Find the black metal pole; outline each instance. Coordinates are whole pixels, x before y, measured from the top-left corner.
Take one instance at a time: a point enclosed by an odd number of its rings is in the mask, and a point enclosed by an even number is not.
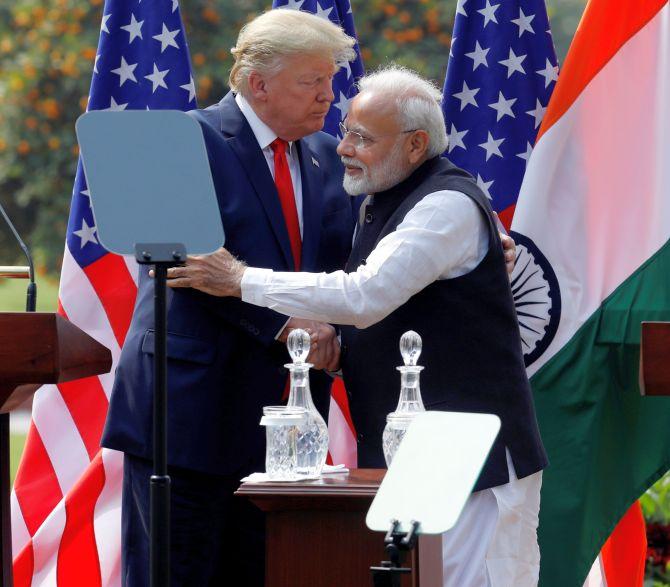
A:
[[[36,299],[37,291],[34,276],[34,265],[32,256],[29,249],[17,231],[3,207],[0,203],[0,214],[4,219],[14,236],[20,247],[24,253],[28,261],[29,273],[28,277],[30,281],[27,290],[26,312],[36,312]]]
[[[401,524],[394,518],[384,540],[385,550],[390,560],[381,562],[381,566],[375,567],[370,567],[373,583],[373,587],[401,587],[401,576],[412,572],[412,568],[403,568],[402,565],[404,554],[412,550],[416,544],[418,539],[419,522],[412,520],[410,530],[406,533],[398,532],[398,528]]]
[[[169,587],[170,563],[169,557],[170,543],[170,478],[167,473],[167,347],[166,326],[167,322],[166,301],[166,288],[167,264],[155,263],[155,278],[154,309],[155,313],[154,390],[153,431],[153,450],[154,470],[150,482],[150,507],[151,511],[150,524],[150,581],[152,587]]]
[[[26,312],[36,312],[36,307],[37,287],[35,282],[31,281],[28,285],[27,289],[26,308]]]

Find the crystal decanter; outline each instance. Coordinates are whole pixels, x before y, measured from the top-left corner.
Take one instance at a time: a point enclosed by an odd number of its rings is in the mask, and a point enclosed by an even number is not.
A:
[[[401,388],[399,401],[395,411],[387,415],[387,423],[383,433],[383,450],[386,463],[390,466],[396,451],[414,417],[419,413],[425,411],[420,390],[420,373],[423,367],[416,365],[422,350],[422,340],[419,334],[413,331],[408,331],[401,336],[400,343],[400,352],[405,366],[396,367],[401,374]]]
[[[291,407],[304,408],[307,412],[305,420],[298,426],[297,443],[297,473],[301,475],[318,476],[326,462],[329,441],[327,425],[315,406],[312,399],[309,381],[309,369],[313,366],[305,362],[310,350],[310,335],[302,329],[295,329],[289,335],[287,341],[288,351],[293,362],[285,365],[290,373],[290,391],[287,406]]]

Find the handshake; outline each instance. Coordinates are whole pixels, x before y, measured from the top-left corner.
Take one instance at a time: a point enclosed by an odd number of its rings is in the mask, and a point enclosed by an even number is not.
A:
[[[327,371],[337,371],[340,367],[340,343],[335,328],[331,325],[326,323],[291,317],[277,339],[285,344],[291,331],[298,329],[303,329],[309,334],[311,343],[310,352],[307,358],[307,362],[313,364],[315,369],[323,369]]]

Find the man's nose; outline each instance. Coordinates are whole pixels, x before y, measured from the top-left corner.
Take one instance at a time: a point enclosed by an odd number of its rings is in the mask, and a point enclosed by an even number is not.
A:
[[[353,141],[347,133],[341,140],[337,147],[336,151],[339,156],[353,157],[355,154],[355,149]]]
[[[328,80],[324,82],[324,83],[319,94],[318,99],[321,101],[326,101],[330,103],[334,100],[334,94],[332,88],[332,80]]]

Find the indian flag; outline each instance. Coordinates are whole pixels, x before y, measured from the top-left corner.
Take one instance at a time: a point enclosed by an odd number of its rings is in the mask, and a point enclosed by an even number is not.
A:
[[[540,584],[544,587],[581,587],[603,544],[634,501],[670,467],[670,399],[641,397],[638,386],[640,321],[670,319],[670,11],[667,0],[590,0],[562,69],[525,174],[512,225],[519,252],[512,283],[542,435],[551,463],[544,473],[539,534],[542,558]]]

